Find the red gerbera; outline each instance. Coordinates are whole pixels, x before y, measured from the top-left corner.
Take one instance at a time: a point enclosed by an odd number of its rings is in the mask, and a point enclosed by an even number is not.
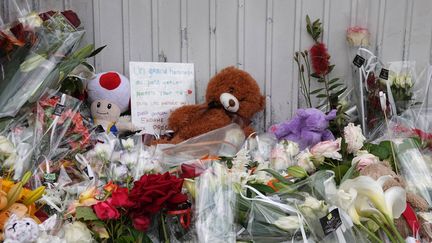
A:
[[[326,75],[328,73],[330,64],[329,62],[330,56],[324,43],[315,43],[310,50],[310,54],[312,66],[315,73],[320,76]]]

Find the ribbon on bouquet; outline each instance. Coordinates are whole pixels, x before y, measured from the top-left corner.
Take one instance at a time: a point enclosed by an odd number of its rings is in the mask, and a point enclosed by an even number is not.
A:
[[[304,243],[308,243],[307,237],[306,234],[303,223],[305,221],[303,216],[300,211],[296,208],[283,203],[277,202],[264,195],[253,187],[246,185],[245,188],[250,190],[254,192],[257,196],[253,198],[250,198],[246,196],[241,192],[240,191],[240,196],[244,199],[250,201],[257,201],[266,203],[277,207],[284,211],[291,213],[296,214],[300,223],[300,229]],[[294,236],[291,241],[294,242]]]

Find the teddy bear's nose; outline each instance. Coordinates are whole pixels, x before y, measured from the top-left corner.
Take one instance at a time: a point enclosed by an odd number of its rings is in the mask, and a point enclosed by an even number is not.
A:
[[[236,105],[236,102],[232,99],[230,99],[229,102],[229,106],[231,106],[231,107]]]

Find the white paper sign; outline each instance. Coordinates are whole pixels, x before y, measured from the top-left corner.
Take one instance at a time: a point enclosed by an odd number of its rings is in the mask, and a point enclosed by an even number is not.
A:
[[[177,108],[184,105],[195,103],[194,76],[194,65],[189,63],[166,63],[144,62],[130,62],[131,105],[132,123],[146,133],[153,134],[159,134],[164,131],[168,130],[167,121],[170,113]]]

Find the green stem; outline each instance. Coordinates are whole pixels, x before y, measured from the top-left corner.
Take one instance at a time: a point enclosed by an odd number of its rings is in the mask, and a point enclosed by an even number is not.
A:
[[[386,225],[381,222],[382,221],[378,219],[374,216],[372,216],[371,219],[385,232],[387,236],[390,240],[392,242],[397,242],[395,238],[392,236],[391,232],[387,229]]]
[[[380,239],[372,232],[366,227],[361,224],[360,224],[358,225],[357,225],[360,229],[366,232],[373,242],[382,243],[384,242]]]
[[[161,215],[161,221],[164,238],[164,242],[167,243],[171,242],[169,240],[169,239],[166,228],[165,222],[165,218],[162,212]]]
[[[324,75],[323,77],[325,88],[327,98],[328,110],[326,111],[330,111],[331,109],[330,91],[329,89],[328,80],[327,76]]]
[[[405,239],[401,236],[399,232],[395,226],[393,220],[391,219],[387,216],[385,216],[385,217],[388,222],[388,224],[396,237],[399,241],[399,242],[404,243],[405,243]]]
[[[308,85],[308,99],[310,106],[311,107],[312,107],[311,96],[310,98],[311,82],[311,69],[309,61],[307,52],[305,50],[305,55],[301,57],[303,57],[307,72],[308,78],[307,87]]]

